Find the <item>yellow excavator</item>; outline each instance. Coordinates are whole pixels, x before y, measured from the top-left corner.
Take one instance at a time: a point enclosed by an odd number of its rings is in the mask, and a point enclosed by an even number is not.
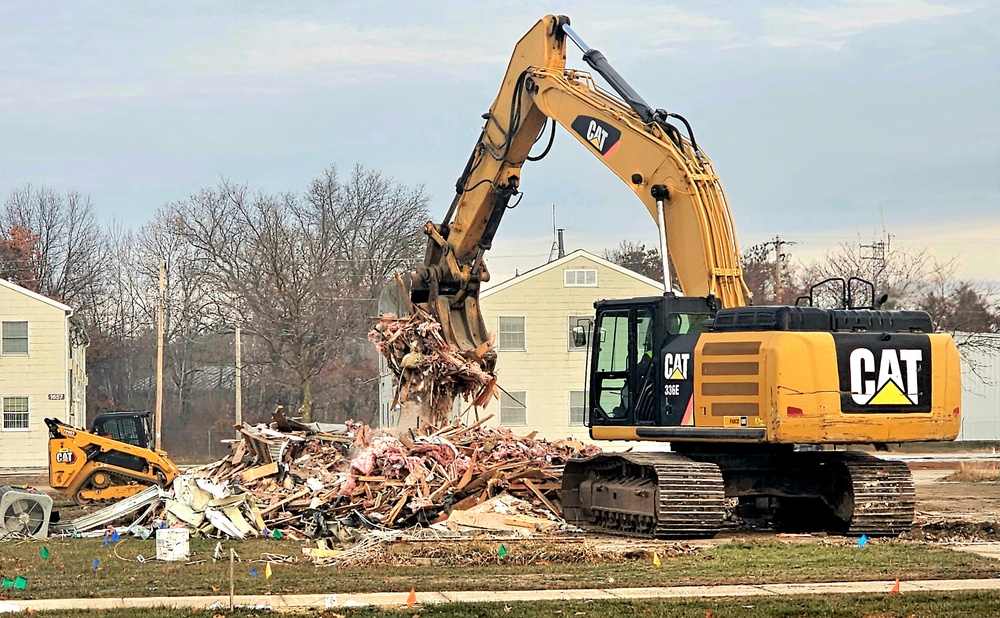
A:
[[[479,286],[490,278],[483,258],[520,187],[522,163],[546,155],[558,124],[629,186],[658,225],[665,284],[663,296],[597,302],[593,329],[578,328],[574,334],[591,349],[586,423],[594,440],[669,441],[671,452],[606,454],[566,465],[561,494],[567,520],[628,535],[667,537],[713,536],[721,529],[728,505],[743,518],[801,530],[823,529],[853,534],[894,535],[910,528],[914,506],[913,480],[905,463],[883,459],[845,446],[955,439],[960,426],[960,360],[952,338],[934,332],[929,315],[918,311],[884,311],[871,283],[855,278],[823,281],[793,306],[749,306],[730,208],[719,180],[685,117],[648,105],[599,52],[583,43],[565,16],[549,15],[538,22],[516,45],[505,76],[473,152],[456,185],[456,195],[442,223],[425,225],[428,242],[425,260],[410,276],[410,298],[440,319],[443,336],[458,351],[492,369],[495,359],[479,306]],[[599,87],[590,73],[566,68],[567,39],[583,50],[583,60],[613,88],[614,94]],[[544,153],[529,156],[550,121],[552,126]],[[833,308],[815,306],[833,290],[838,301]],[[671,291],[672,266],[684,296]]]
[[[148,412],[122,411],[101,413],[95,417],[91,431],[75,428],[55,418],[45,418],[49,431],[49,483],[52,488],[71,496],[78,505],[115,501],[129,497],[153,485],[168,486],[179,473],[179,469],[169,458],[165,452],[151,448],[151,436]]]

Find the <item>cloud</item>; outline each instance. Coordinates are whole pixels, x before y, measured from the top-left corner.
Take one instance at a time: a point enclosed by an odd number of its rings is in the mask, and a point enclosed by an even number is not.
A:
[[[849,0],[828,7],[762,8],[760,16],[764,32],[758,41],[773,47],[816,47],[840,51],[853,37],[870,30],[910,22],[932,22],[974,11],[974,6],[963,6],[955,2],[945,4],[930,2],[926,0],[887,0],[879,2],[869,2],[865,0]]]
[[[200,43],[172,52],[167,59],[170,65],[196,74],[229,76],[238,75],[288,76],[320,73],[326,76],[333,74],[345,77],[359,77],[374,67],[386,68],[393,72],[403,72],[416,66],[433,67],[464,66],[504,61],[504,57],[469,45],[469,41],[456,40],[448,30],[421,26],[372,26],[348,21],[319,19],[311,20],[284,19],[249,22],[242,24],[224,39]]]

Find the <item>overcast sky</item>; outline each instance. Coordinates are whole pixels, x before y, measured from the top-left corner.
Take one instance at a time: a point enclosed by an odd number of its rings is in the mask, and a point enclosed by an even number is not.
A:
[[[160,205],[227,178],[269,191],[299,190],[331,163],[346,171],[356,162],[381,170],[404,183],[426,185],[435,219],[442,217],[501,80],[513,45],[546,12],[569,14],[580,37],[603,52],[648,102],[688,117],[728,191],[742,247],[781,234],[800,258],[819,254],[840,240],[871,240],[883,223],[899,243],[927,246],[943,257],[960,256],[965,277],[1000,280],[1000,3],[989,0],[928,0],[627,3],[565,2],[133,2],[3,2],[0,15],[0,196],[26,182],[89,193],[101,217],[141,225]],[[523,202],[504,219],[490,262],[495,274],[544,262],[551,240],[552,204],[571,248],[604,249],[625,238],[655,244],[655,226],[628,188],[564,132],[545,161],[526,166],[522,175]],[[567,66],[587,68],[571,44]]]

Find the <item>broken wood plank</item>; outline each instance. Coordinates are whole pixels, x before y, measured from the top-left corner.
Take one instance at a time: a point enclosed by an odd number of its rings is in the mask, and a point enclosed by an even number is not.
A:
[[[309,494],[310,490],[306,488],[284,499],[273,505],[268,506],[268,507],[260,512],[263,516],[293,501]]]
[[[272,475],[277,474],[279,467],[278,463],[273,461],[270,463],[245,470],[241,473],[241,477],[244,484]]]
[[[392,524],[398,516],[410,496],[409,491],[404,491],[400,499],[390,512],[386,520],[386,524],[392,525]]]
[[[522,480],[527,488],[528,487],[551,512],[558,517],[562,516],[561,510],[557,509],[553,504],[538,488],[531,480],[526,478]]]

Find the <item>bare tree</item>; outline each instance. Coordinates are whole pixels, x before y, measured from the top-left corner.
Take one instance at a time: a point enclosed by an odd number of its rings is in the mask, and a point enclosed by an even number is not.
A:
[[[38,236],[23,226],[15,225],[0,235],[0,277],[32,291],[37,291],[40,283],[40,274],[43,262],[42,257],[37,248]]]
[[[35,248],[40,256],[38,289],[40,293],[55,298],[76,308],[89,320],[95,311],[95,299],[100,295],[103,283],[102,272],[107,260],[107,247],[105,234],[96,221],[90,197],[72,189],[64,194],[42,186],[38,187],[26,184],[10,192],[0,216],[0,229],[8,230],[18,226],[38,236]]]
[[[914,309],[919,307],[923,299],[927,295],[937,279],[946,278],[954,271],[954,260],[942,262],[935,259],[926,248],[918,249],[891,244],[891,234],[885,233],[882,238],[866,244],[860,240],[841,243],[838,248],[829,252],[825,259],[805,269],[802,274],[803,280],[815,283],[831,277],[858,277],[873,283],[876,295],[889,294],[885,309]]]
[[[420,226],[427,218],[426,199],[421,188],[410,189],[358,165],[346,183],[341,183],[333,166],[311,183],[305,195],[251,193],[247,187],[223,181],[217,188],[203,190],[183,202],[171,205],[171,216],[176,222],[178,234],[191,246],[201,279],[213,288],[214,311],[221,322],[241,321],[247,334],[257,339],[275,369],[269,378],[296,384],[302,417],[308,423],[313,417],[315,379],[336,359],[358,354],[364,344],[368,317],[374,313],[376,293],[391,273],[410,263],[421,241]]]
[[[656,247],[647,248],[644,243],[637,243],[623,239],[615,249],[605,249],[603,258],[656,281],[663,282],[663,269],[659,251]]]

